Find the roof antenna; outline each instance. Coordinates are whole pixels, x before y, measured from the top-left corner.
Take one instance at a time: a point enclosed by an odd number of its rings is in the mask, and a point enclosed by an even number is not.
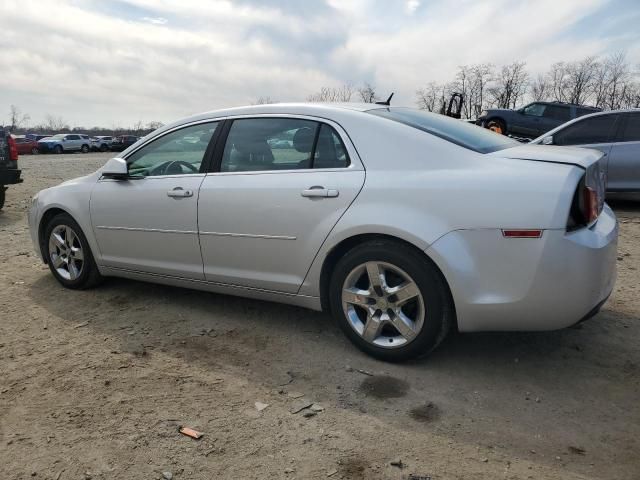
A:
[[[394,93],[393,91],[386,101],[382,101],[374,102],[379,105],[383,105],[390,106],[390,104],[391,100],[394,95]]]

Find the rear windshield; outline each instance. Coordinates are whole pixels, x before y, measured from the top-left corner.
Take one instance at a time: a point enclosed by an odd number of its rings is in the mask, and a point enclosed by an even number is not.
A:
[[[434,135],[460,146],[481,153],[488,153],[520,145],[520,143],[508,137],[469,123],[442,115],[409,108],[397,107],[373,109],[366,112],[396,121]]]

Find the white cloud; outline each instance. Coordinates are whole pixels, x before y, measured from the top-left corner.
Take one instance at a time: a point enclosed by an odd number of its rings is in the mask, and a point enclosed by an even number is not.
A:
[[[578,42],[569,32],[576,22],[601,8],[608,0],[540,0],[535,3],[498,0],[482,3],[470,0],[425,2],[396,0],[401,8],[392,8],[387,0],[331,0],[305,3],[303,8],[294,0],[121,0],[116,4],[94,0],[24,0],[19,3],[4,1],[0,7],[0,66],[0,108],[16,103],[37,122],[47,113],[60,115],[75,125],[129,125],[138,120],[170,120],[195,112],[248,103],[263,95],[282,101],[299,101],[322,86],[369,81],[378,86],[381,96],[395,90],[395,103],[413,104],[415,89],[430,80],[443,81],[452,78],[458,65],[481,62],[504,63],[524,59],[534,74],[555,61],[568,60],[629,44],[629,60],[640,61],[636,31],[621,32],[614,38],[583,32]],[[0,124],[8,113],[0,111]]]

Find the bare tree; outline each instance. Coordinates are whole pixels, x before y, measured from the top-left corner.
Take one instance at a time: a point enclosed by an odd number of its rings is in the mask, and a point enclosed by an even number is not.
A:
[[[425,110],[431,112],[438,112],[441,106],[441,98],[442,86],[434,82],[429,82],[425,87],[421,88],[416,91],[417,103],[419,109]]]
[[[70,128],[66,121],[60,116],[55,116],[51,114],[46,114],[44,126],[46,130],[53,132],[54,131],[69,130]]]
[[[375,88],[366,81],[362,86],[357,89],[357,91],[361,101],[365,103],[375,103],[378,99]]]
[[[13,132],[20,129],[31,117],[27,114],[23,114],[20,108],[12,104],[10,107],[10,117],[11,131]]]
[[[310,95],[307,97],[307,101],[312,102],[350,102],[354,92],[353,86],[349,84],[345,84],[340,87],[321,87],[320,91]]]
[[[547,100],[550,88],[546,78],[543,74],[538,74],[536,78],[532,81],[530,86],[531,96],[534,101],[542,101]]]
[[[565,75],[564,82],[566,90],[564,96],[568,102],[576,104],[585,104],[592,95],[598,65],[596,56],[589,56],[580,61],[567,63],[565,66]]]
[[[139,120],[132,126],[132,130],[136,132],[139,132],[143,130],[143,122],[140,120]]]
[[[525,62],[513,62],[513,63],[502,67],[499,74],[495,77],[493,83],[489,89],[489,93],[493,96],[494,104],[499,108],[515,108],[519,100],[523,97],[526,90],[528,79],[528,74],[525,69]]]
[[[150,131],[156,130],[164,125],[162,122],[156,121],[151,121],[146,124],[146,129]]]
[[[626,56],[623,52],[619,52],[610,56],[605,60],[605,64],[608,71],[608,84],[605,107],[609,109],[617,109],[621,107],[621,101],[625,91],[625,85],[629,82],[630,78],[629,66],[626,60]]]
[[[566,91],[567,87],[566,76],[566,66],[564,62],[557,62],[552,65],[547,75],[548,85],[549,83],[550,96],[553,100],[560,101],[566,101]]]
[[[466,118],[474,118],[480,115],[481,111],[487,106],[487,103],[485,94],[491,81],[494,76],[494,65],[489,63],[482,64],[477,64],[472,67],[473,79],[473,95],[464,101],[469,105],[469,114]]]
[[[270,96],[260,96],[251,104],[254,105],[258,105],[269,104],[278,103],[277,100],[272,99]]]

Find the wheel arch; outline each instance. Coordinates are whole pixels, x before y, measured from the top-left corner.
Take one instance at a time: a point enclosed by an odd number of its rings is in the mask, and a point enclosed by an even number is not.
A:
[[[488,128],[488,124],[493,121],[495,121],[499,122],[503,125],[504,129],[503,135],[504,133],[505,135],[508,130],[508,126],[507,122],[503,117],[496,115],[494,115],[486,120],[485,123],[486,127],[484,128]]]
[[[40,250],[40,254],[43,261],[46,265],[48,262],[48,257],[45,253],[46,242],[45,235],[45,230],[47,225],[52,218],[59,214],[66,214],[75,219],[72,214],[68,211],[56,206],[57,207],[51,207],[44,212],[41,217],[38,226],[38,246]]]
[[[331,248],[323,260],[320,276],[320,294],[321,306],[323,311],[329,311],[329,289],[330,279],[334,269],[339,259],[349,251],[361,244],[372,241],[391,242],[403,245],[413,250],[428,262],[440,276],[448,293],[451,306],[454,310],[454,319],[455,317],[455,305],[448,280],[436,262],[423,250],[411,242],[396,236],[386,234],[372,233],[364,233],[351,236],[344,239]]]

